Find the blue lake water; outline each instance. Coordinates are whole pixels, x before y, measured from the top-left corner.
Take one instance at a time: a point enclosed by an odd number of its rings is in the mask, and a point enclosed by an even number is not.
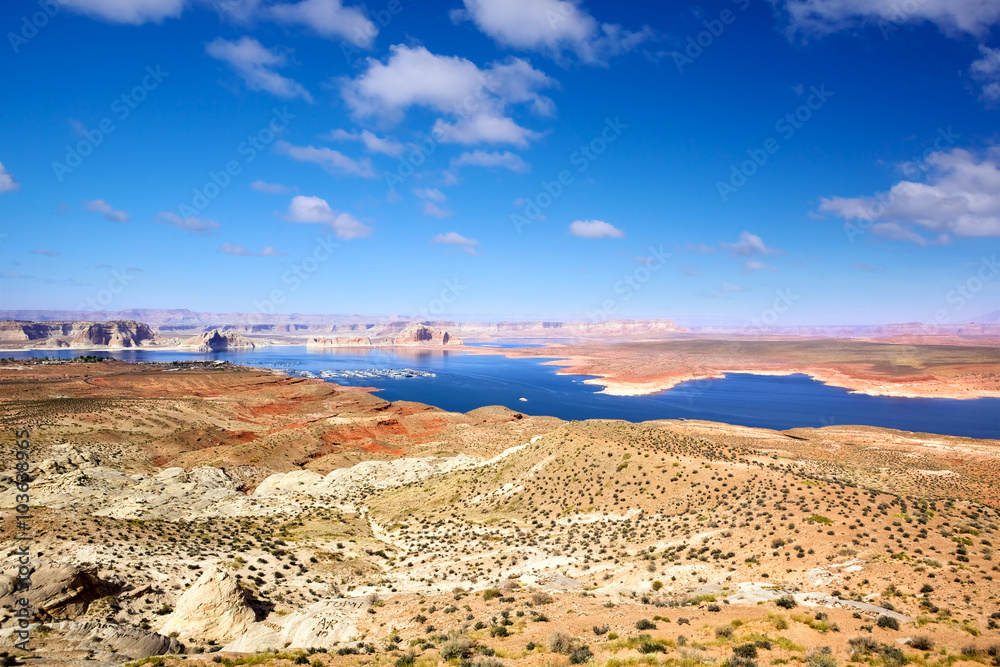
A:
[[[587,376],[555,375],[559,367],[542,365],[539,360],[473,355],[450,351],[396,350],[315,350],[298,346],[264,348],[244,352],[206,353],[142,350],[98,351],[89,353],[132,361],[223,360],[246,365],[275,367],[293,371],[388,369],[410,368],[434,373],[436,377],[336,379],[337,383],[380,388],[378,395],[386,399],[415,401],[462,413],[486,405],[500,405],[530,414],[555,416],[566,420],[596,418],[622,419],[634,422],[668,418],[702,419],[755,427],[778,429],[863,424],[911,431],[985,438],[1000,438],[1000,399],[951,400],[947,399],[873,397],[818,383],[805,375],[773,376],[731,374],[722,379],[684,383],[668,391],[649,396],[621,397],[598,394],[600,387],[583,383]],[[85,353],[79,350],[57,350],[41,352],[0,354],[20,358],[45,356],[69,358]]]

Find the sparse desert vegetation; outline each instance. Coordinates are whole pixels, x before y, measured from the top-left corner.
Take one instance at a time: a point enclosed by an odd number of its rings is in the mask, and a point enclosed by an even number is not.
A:
[[[458,415],[415,404],[386,402],[366,392],[239,368],[191,368],[165,373],[161,366],[82,362],[0,371],[0,405],[5,421],[30,429],[36,475],[32,483],[35,566],[39,581],[73,594],[39,597],[29,655],[5,640],[3,660],[42,664],[126,663],[136,665],[363,665],[495,667],[568,664],[749,667],[786,664],[946,667],[962,663],[998,664],[997,511],[997,442],[842,426],[777,432],[701,422],[564,422],[493,407]],[[12,432],[6,431],[0,497],[6,553],[14,553]]]

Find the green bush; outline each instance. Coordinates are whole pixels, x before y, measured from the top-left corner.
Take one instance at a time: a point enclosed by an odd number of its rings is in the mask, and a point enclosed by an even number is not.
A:
[[[876,624],[879,628],[895,630],[900,630],[899,621],[894,618],[887,616],[883,615],[878,617]]]
[[[789,594],[787,594],[778,598],[776,601],[777,606],[786,609],[791,609],[796,608],[797,604],[793,596]]]
[[[549,637],[548,645],[551,652],[567,655],[571,654],[577,647],[576,643],[572,636],[564,630],[555,630]]]
[[[656,624],[648,619],[640,619],[635,625],[638,630],[645,630],[656,629]]]
[[[468,636],[458,632],[452,631],[447,638],[441,645],[440,652],[442,659],[447,660],[464,657],[470,653],[472,646],[472,641]]]

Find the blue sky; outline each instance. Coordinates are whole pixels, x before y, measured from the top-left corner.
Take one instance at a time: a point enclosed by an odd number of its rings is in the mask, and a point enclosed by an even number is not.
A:
[[[17,0],[0,8],[5,101],[0,107],[0,308],[11,309],[187,308],[204,311],[393,314],[424,317],[671,318],[683,323],[850,324],[901,322],[953,323],[973,320],[1000,308],[1000,277],[995,262],[1000,234],[1000,5],[967,0],[747,0],[665,4],[551,0],[373,0],[364,5],[328,0]]]

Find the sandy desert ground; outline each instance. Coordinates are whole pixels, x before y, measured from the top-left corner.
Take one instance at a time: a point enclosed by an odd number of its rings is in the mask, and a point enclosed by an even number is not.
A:
[[[18,650],[11,629],[0,630],[1,660],[41,665],[131,664],[168,665],[352,665],[518,667],[578,664],[747,667],[793,664],[947,667],[998,664],[1000,613],[998,574],[1000,442],[846,426],[780,432],[705,422],[562,421],[491,406],[460,415],[415,403],[389,403],[364,390],[224,365],[107,363],[9,364],[0,368],[0,488],[5,554],[16,550],[15,428],[28,430],[31,447],[31,652]],[[7,558],[0,579],[3,628],[12,625],[16,561]]]
[[[560,373],[598,376],[585,382],[603,386],[603,393],[622,396],[652,394],[688,381],[722,377],[728,372],[774,375],[802,373],[828,384],[867,394],[906,397],[964,398],[1000,397],[1000,349],[995,338],[984,337],[960,344],[898,343],[830,339],[799,340],[723,339],[682,339],[640,341],[584,342],[502,350],[504,355],[521,358],[560,357],[546,363],[565,367]],[[469,353],[498,354],[496,348],[468,348]]]

